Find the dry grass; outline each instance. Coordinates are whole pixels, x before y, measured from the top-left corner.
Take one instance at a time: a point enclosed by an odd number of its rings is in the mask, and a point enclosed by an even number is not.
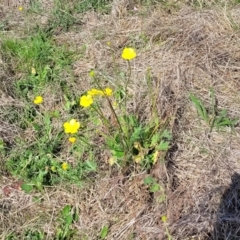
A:
[[[115,169],[108,169],[105,163],[104,155],[95,183],[89,184],[84,189],[79,189],[74,186],[67,188],[63,186],[45,190],[39,203],[35,203],[31,196],[13,188],[11,194],[7,196],[2,192],[0,196],[0,228],[3,233],[1,236],[4,240],[4,232],[11,230],[21,231],[21,229],[28,227],[45,229],[48,239],[52,239],[54,232],[56,215],[64,205],[69,204],[79,209],[80,219],[75,225],[81,236],[87,236],[87,239],[96,239],[103,225],[110,225],[110,230],[107,239],[166,239],[164,226],[160,216],[167,214],[169,228],[173,239],[238,239],[240,235],[238,210],[240,201],[239,190],[240,154],[240,129],[238,125],[232,132],[229,128],[220,132],[214,131],[210,133],[207,125],[198,118],[196,110],[189,100],[189,93],[193,93],[202,98],[206,104],[210,106],[209,87],[215,88],[219,108],[227,108],[231,117],[239,117],[240,40],[239,30],[235,27],[240,23],[239,6],[233,9],[215,8],[198,11],[186,5],[182,5],[180,11],[169,14],[159,6],[148,12],[140,5],[132,15],[125,11],[120,14],[100,15],[93,12],[86,13],[82,20],[81,32],[72,31],[55,36],[55,41],[60,44],[65,43],[77,52],[86,45],[85,57],[75,61],[74,68],[76,82],[72,83],[74,91],[82,92],[88,89],[91,83],[85,81],[88,72],[92,67],[104,72],[102,77],[115,85],[115,80],[111,74],[113,69],[111,51],[106,43],[111,42],[111,48],[118,56],[124,46],[131,45],[137,47],[138,57],[134,64],[134,81],[130,84],[129,89],[133,95],[132,111],[141,113],[143,119],[147,119],[150,113],[149,100],[146,96],[146,68],[152,68],[154,85],[159,86],[158,111],[163,116],[172,116],[172,125],[174,133],[174,144],[166,160],[166,172],[160,166],[152,171],[159,178],[159,182],[165,186],[167,199],[166,204],[158,204],[142,182],[147,173],[137,173],[129,177],[124,176]],[[0,100],[0,137],[11,139],[11,134],[18,134],[18,129],[4,121],[4,107],[14,104],[22,107],[6,89],[2,88],[7,71],[0,72]],[[7,176],[1,179],[2,189],[14,180]],[[115,61],[123,69],[128,67],[120,60]],[[140,37],[142,33],[149,40],[145,43]],[[13,129],[9,135],[9,128]],[[140,11],[146,15],[141,16]]]

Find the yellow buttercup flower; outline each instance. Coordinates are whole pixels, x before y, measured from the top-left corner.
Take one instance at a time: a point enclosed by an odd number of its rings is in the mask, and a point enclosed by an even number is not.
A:
[[[70,143],[75,143],[77,139],[74,137],[69,137],[68,139]]]
[[[167,222],[167,215],[166,217],[165,215],[161,217],[162,222],[165,223]]]
[[[33,66],[31,69],[31,74],[35,76],[36,74],[36,70]]]
[[[105,88],[104,91],[104,95],[107,96],[112,96],[112,92],[113,92],[111,88]]]
[[[92,69],[89,73],[89,74],[91,77],[95,77],[95,71],[93,70]]]
[[[65,163],[62,163],[61,168],[62,166],[62,169],[66,171],[68,168],[69,170],[69,166],[67,162],[63,162]]]
[[[103,92],[100,90],[96,89],[92,89],[88,91],[87,90],[87,94],[92,96],[103,95]]]
[[[77,132],[80,127],[80,123],[74,119],[72,119],[68,122],[65,122],[63,125],[65,133],[69,133],[73,134]]]
[[[34,103],[34,104],[38,105],[42,103],[43,101],[43,97],[41,96],[36,96],[33,101]]]
[[[90,106],[93,102],[92,96],[88,94],[89,95],[83,95],[80,99],[80,104],[81,106],[86,108]]]
[[[22,5],[21,7],[20,5],[18,8],[19,11],[22,11],[23,9]]]
[[[134,49],[132,48],[124,48],[122,52],[122,58],[126,60],[131,60],[135,58],[136,57],[136,53]]]
[[[112,157],[110,158],[109,158],[108,162],[110,166],[111,166],[117,162],[116,158]]]

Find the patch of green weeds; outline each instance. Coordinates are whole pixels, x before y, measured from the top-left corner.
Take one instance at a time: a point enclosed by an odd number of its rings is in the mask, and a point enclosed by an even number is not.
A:
[[[70,205],[66,205],[62,210],[59,215],[60,215],[58,219],[59,226],[58,226],[56,235],[55,239],[58,240],[68,240],[73,239],[74,235],[78,231],[74,230],[73,225],[75,221],[78,221],[79,217],[79,215],[76,208],[71,207]]]
[[[238,0],[232,0],[228,1],[222,0],[210,0],[212,1],[206,0],[192,0],[190,4],[198,9],[208,8],[213,6],[230,7],[231,7],[239,3],[240,1]]]
[[[110,7],[111,1],[103,0],[92,0],[74,1],[70,2],[65,0],[63,1],[55,0],[54,5],[48,27],[47,26],[47,31],[53,33],[57,30],[64,31],[69,31],[69,29],[75,25],[79,25],[81,22],[78,17],[73,16],[76,13],[84,13],[87,11],[92,10],[96,10],[99,12],[106,13],[109,11]]]
[[[136,35],[130,37],[130,41],[129,41],[131,45],[135,47],[136,49],[140,49],[145,48],[149,41],[149,38],[143,33]]]
[[[192,101],[196,108],[200,117],[210,126],[211,131],[214,127],[218,130],[223,127],[233,127],[237,124],[238,120],[237,118],[233,119],[231,119],[227,116],[227,112],[226,109],[220,110],[217,107],[217,103],[213,89],[211,89],[210,92],[211,99],[212,101],[211,108],[207,109],[204,105],[202,101],[193,94],[190,94],[190,100]]]
[[[35,34],[30,36],[23,39],[3,39],[1,45],[3,54],[11,66],[14,72],[22,72],[22,76],[16,83],[16,90],[19,96],[27,97],[29,92],[35,93],[39,92],[47,86],[51,82],[57,81],[60,73],[68,67],[72,61],[73,54],[68,51],[64,46],[60,47],[56,46],[52,40],[48,37],[46,33],[39,29]]]
[[[112,0],[83,0],[81,1],[74,1],[74,8],[75,12],[80,13],[84,13],[90,10],[94,10],[103,13],[108,13],[111,7]]]
[[[103,148],[108,150],[111,155],[109,159],[109,165],[114,164],[125,170],[134,165],[140,166],[140,170],[149,169],[159,160],[164,160],[165,155],[170,146],[172,136],[167,127],[168,121],[162,121],[157,114],[156,107],[156,95],[158,91],[151,84],[151,75],[149,69],[147,73],[147,81],[152,112],[150,121],[144,123],[140,121],[138,116],[128,112],[127,105],[131,97],[128,90],[132,70],[130,61],[136,57],[135,49],[125,48],[121,56],[126,61],[128,69],[124,76],[125,81],[117,85],[116,95],[111,87],[103,87],[95,71],[90,72],[91,79],[97,87],[88,91],[80,97],[79,103],[82,108],[80,115],[76,110],[78,104],[71,94],[71,90],[63,84],[65,103],[62,107],[68,115],[68,120],[61,124],[63,128],[55,127],[54,123],[63,121],[58,111],[53,109],[46,111],[44,107],[46,103],[44,98],[40,95],[30,102],[28,96],[28,92],[36,93],[38,88],[49,86],[50,82],[55,80],[60,66],[65,65],[65,61],[61,62],[61,51],[56,55],[51,51],[56,50],[43,36],[43,40],[38,34],[37,39],[30,37],[29,48],[33,48],[33,53],[29,53],[25,43],[8,41],[4,43],[5,49],[12,49],[9,54],[24,64],[19,66],[15,69],[28,69],[33,66],[27,78],[19,80],[16,85],[20,95],[25,99],[26,105],[21,115],[19,126],[26,132],[25,136],[15,139],[15,146],[11,149],[6,162],[6,167],[10,173],[23,179],[25,184],[21,188],[29,193],[34,189],[42,190],[45,185],[53,185],[63,182],[68,183],[81,184],[88,174],[97,170],[95,153]],[[94,141],[97,135],[101,135],[104,140],[102,144]],[[37,46],[37,42],[47,47],[43,51]],[[110,119],[105,113],[107,106]],[[70,158],[72,162],[67,161],[66,156]],[[20,118],[16,116],[12,121]],[[19,52],[15,51],[19,46]]]
[[[128,72],[124,74],[125,80],[123,84],[118,86],[119,91],[116,91],[116,95],[113,94],[113,90],[109,87],[103,88],[100,83],[98,76],[94,71],[89,72],[97,89],[93,88],[80,98],[80,105],[86,109],[90,107],[100,118],[102,123],[105,127],[105,131],[99,133],[105,138],[106,145],[111,154],[109,161],[110,166],[114,164],[124,168],[130,166],[134,163],[138,164],[143,169],[150,169],[159,159],[163,160],[166,153],[170,146],[170,143],[172,138],[171,133],[167,128],[167,122],[161,121],[156,113],[156,99],[153,91],[151,91],[152,88],[150,78],[150,73],[148,70],[147,79],[150,90],[149,88],[149,95],[151,100],[152,118],[148,123],[141,123],[136,115],[130,114],[127,110],[127,102],[130,100],[128,92],[128,87],[131,76],[131,67],[130,60],[135,59],[136,54],[133,48],[125,48],[122,54],[123,59],[127,60],[128,68]],[[105,115],[105,109],[102,108],[102,101],[105,101],[111,113],[111,121]]]
[[[53,185],[63,181],[77,184],[81,184],[81,181],[89,172],[96,171],[96,166],[91,149],[88,144],[81,144],[81,146],[68,144],[69,145],[64,147],[64,142],[65,136],[62,131],[60,132],[53,127],[52,123],[54,116],[50,114],[39,114],[32,122],[28,122],[27,128],[32,131],[32,135],[31,139],[25,140],[21,138],[17,139],[14,148],[9,155],[6,164],[7,169],[12,175],[20,177],[25,180],[26,184],[23,188],[26,192],[30,192],[34,188],[41,190],[44,185]],[[69,152],[69,154],[76,152],[75,158],[80,159],[72,166],[60,158],[61,152],[64,151]],[[85,161],[80,160],[83,154],[89,158]]]
[[[51,13],[51,16],[48,27],[48,31],[50,31],[53,33],[56,29],[60,29],[63,31],[68,31],[73,25],[78,23],[78,20],[75,18],[73,13],[74,9],[72,6],[72,4],[67,1],[61,1],[57,0],[54,4],[54,7]]]
[[[161,4],[162,8],[169,13],[173,12],[171,11],[175,11],[179,10],[179,6],[177,2],[178,1],[168,0],[142,0],[141,3],[144,6],[150,7],[155,5],[157,4]]]
[[[46,238],[44,237],[46,237],[44,233],[38,230],[28,229],[24,231],[22,236],[17,235],[19,234],[12,233],[6,236],[6,240],[16,240],[20,239],[29,240],[42,240]]]
[[[42,10],[42,6],[41,2],[43,1],[37,0],[31,0],[30,2],[30,6],[29,11],[31,11],[35,13],[41,13],[43,9]]]
[[[165,201],[166,197],[165,195],[165,191],[163,187],[156,181],[156,179],[150,176],[148,176],[144,179],[144,183],[147,187],[148,186],[150,192],[153,193],[158,193],[157,201],[161,203]]]
[[[163,158],[165,152],[169,149],[169,145],[171,140],[171,135],[169,131],[165,129],[162,133],[161,130],[161,124],[157,125],[156,123],[149,123],[146,125],[141,124],[134,115],[125,115],[119,119],[119,121],[121,128],[110,136],[106,137],[106,142],[111,152],[112,156],[112,160],[120,165],[125,165],[133,161],[141,165],[143,169],[148,169],[155,164],[161,153]]]

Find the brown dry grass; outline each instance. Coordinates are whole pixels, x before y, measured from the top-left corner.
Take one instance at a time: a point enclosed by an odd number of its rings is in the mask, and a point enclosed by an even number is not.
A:
[[[124,176],[115,169],[109,169],[105,166],[101,166],[95,182],[80,190],[72,185],[69,189],[63,186],[45,190],[39,203],[33,202],[32,196],[15,189],[6,197],[2,192],[0,202],[0,228],[3,232],[1,236],[4,240],[4,232],[12,230],[20,231],[27,227],[44,229],[47,234],[47,239],[51,239],[54,233],[56,215],[64,205],[69,204],[80,210],[80,220],[75,224],[80,236],[87,236],[87,239],[98,239],[99,230],[105,225],[110,225],[110,230],[107,239],[166,239],[161,216],[167,214],[169,228],[173,239],[239,239],[239,227],[239,186],[240,158],[240,128],[236,127],[232,132],[229,128],[222,132],[209,132],[208,126],[198,118],[196,110],[189,100],[189,93],[193,93],[202,98],[206,104],[210,105],[209,88],[215,88],[219,108],[226,108],[232,117],[239,116],[239,103],[240,51],[239,30],[234,28],[240,23],[239,6],[233,9],[213,8],[200,11],[183,4],[179,11],[168,14],[160,5],[148,11],[140,5],[134,15],[124,11],[120,13],[103,16],[89,11],[83,18],[81,32],[72,31],[55,36],[56,43],[66,43],[76,51],[80,50],[83,45],[87,46],[85,57],[75,62],[74,67],[75,76],[78,80],[73,87],[74,91],[85,91],[91,84],[85,81],[88,72],[92,67],[104,72],[103,79],[107,78],[113,85],[115,80],[111,74],[113,68],[110,50],[106,42],[110,41],[112,50],[119,55],[124,46],[130,45],[137,47],[138,57],[134,64],[134,80],[129,87],[133,96],[131,110],[142,114],[142,119],[147,119],[149,115],[149,100],[146,96],[146,86],[145,76],[147,68],[151,68],[156,86],[160,85],[158,108],[160,115],[172,116],[172,123],[174,134],[173,146],[166,159],[166,172],[161,169],[154,169],[155,175],[159,177],[159,182],[165,186],[167,199],[166,204],[159,204],[143,185],[143,179],[146,173],[139,173],[128,177]],[[12,99],[8,91],[1,92],[0,115],[0,137],[11,138],[3,114],[5,105],[21,104]],[[7,176],[1,179],[2,188],[14,180]],[[115,61],[123,70],[126,66],[120,59]],[[146,43],[140,38],[140,34],[144,34],[150,40]],[[19,132],[16,127],[12,134]],[[104,165],[105,159],[100,164]]]

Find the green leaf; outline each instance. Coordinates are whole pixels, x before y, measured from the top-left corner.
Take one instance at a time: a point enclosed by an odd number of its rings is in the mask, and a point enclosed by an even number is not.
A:
[[[157,183],[153,183],[151,187],[150,188],[150,192],[154,192],[152,193],[159,191],[160,189],[160,185]]]
[[[71,210],[71,206],[70,205],[66,205],[62,210],[62,216],[65,218],[68,216]]]
[[[164,141],[161,141],[157,148],[157,150],[164,151],[168,150],[169,148],[169,143]]]
[[[149,185],[153,183],[154,183],[154,179],[150,176],[149,176],[145,178],[144,179],[144,183],[145,185]]]
[[[107,226],[103,226],[103,227],[100,234],[100,238],[102,239],[106,238],[107,234],[108,236],[109,227]]]
[[[160,139],[160,135],[157,133],[153,135],[151,141],[151,146],[155,146],[159,141]]]
[[[132,143],[139,140],[141,137],[142,127],[137,127],[136,129],[135,127],[133,134],[131,135],[130,142]]]
[[[72,224],[73,220],[73,218],[71,214],[70,214],[65,218],[66,222],[67,223],[65,224],[70,226]]]
[[[194,104],[199,114],[203,119],[203,120],[208,121],[209,117],[207,113],[207,111],[202,102],[198,99],[192,94],[190,94],[190,98],[191,100]]]
[[[40,130],[40,126],[38,124],[34,123],[33,122],[33,126],[36,131],[39,131]]]
[[[162,137],[170,141],[171,139],[172,141],[172,135],[169,130],[165,129],[162,135]]]
[[[85,164],[86,169],[84,170],[89,171],[96,171],[97,167],[97,166],[96,162],[88,160],[87,160],[84,162]]]
[[[122,158],[124,156],[124,152],[123,151],[119,151],[113,150],[111,151],[113,156],[117,158]]]
[[[29,184],[25,184],[21,185],[21,188],[24,192],[29,193],[33,190],[33,186]]]
[[[161,194],[158,198],[157,201],[160,203],[164,202],[166,199],[166,198],[165,194]]]

